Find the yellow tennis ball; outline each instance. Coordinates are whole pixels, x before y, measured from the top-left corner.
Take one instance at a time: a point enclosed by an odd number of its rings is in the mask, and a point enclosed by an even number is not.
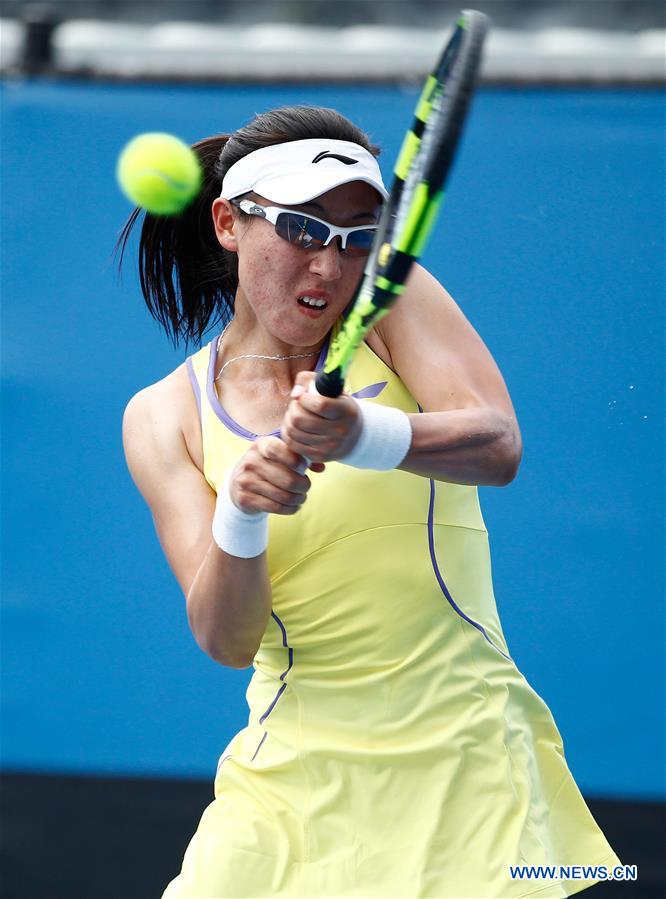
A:
[[[202,180],[201,166],[195,153],[186,143],[169,134],[156,132],[138,135],[126,145],[119,156],[116,175],[119,185],[130,201],[155,215],[175,215],[183,211],[199,192]]]

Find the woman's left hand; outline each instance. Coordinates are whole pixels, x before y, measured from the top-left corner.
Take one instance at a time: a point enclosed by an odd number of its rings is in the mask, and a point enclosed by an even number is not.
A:
[[[315,372],[306,371],[298,373],[291,395],[291,400],[281,426],[281,438],[290,450],[317,462],[326,462],[342,458],[352,450],[360,436],[362,425],[361,412],[355,400],[345,393],[334,399],[309,392],[310,385],[316,378]]]

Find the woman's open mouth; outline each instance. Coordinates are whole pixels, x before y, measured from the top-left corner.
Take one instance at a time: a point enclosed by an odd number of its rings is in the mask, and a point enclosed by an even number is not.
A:
[[[300,307],[305,311],[315,316],[320,314],[327,308],[328,304],[325,299],[306,294],[298,297],[297,301]]]

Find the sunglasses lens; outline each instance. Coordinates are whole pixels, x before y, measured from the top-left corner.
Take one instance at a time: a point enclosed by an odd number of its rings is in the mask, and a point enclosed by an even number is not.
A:
[[[304,249],[317,249],[321,247],[329,234],[329,230],[326,226],[303,215],[294,213],[279,213],[275,227],[277,234],[291,243]]]
[[[361,230],[350,233],[348,236],[346,246],[346,252],[351,256],[365,256],[369,255],[375,236],[375,231],[367,230]]]
[[[306,250],[315,250],[321,248],[329,238],[331,232],[326,224],[298,213],[281,212],[277,217],[275,228],[277,234],[292,244]],[[375,232],[371,230],[360,230],[349,233],[347,240],[345,251],[349,256],[360,257],[369,255]]]

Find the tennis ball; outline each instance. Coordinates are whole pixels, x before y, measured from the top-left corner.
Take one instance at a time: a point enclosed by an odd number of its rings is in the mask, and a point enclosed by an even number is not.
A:
[[[119,185],[130,201],[155,215],[177,215],[192,201],[199,191],[202,179],[201,166],[195,153],[188,145],[170,134],[154,132],[138,135],[126,145],[119,156],[116,173]]]

